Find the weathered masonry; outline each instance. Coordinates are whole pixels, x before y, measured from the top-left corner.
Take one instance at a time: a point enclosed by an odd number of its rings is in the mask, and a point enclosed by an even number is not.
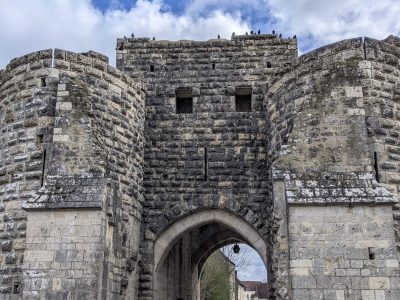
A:
[[[108,65],[108,58],[93,51],[79,54],[59,49],[40,51],[12,60],[0,75],[0,299],[89,299],[198,300],[199,274],[207,257],[221,246],[239,241],[249,244],[260,254],[268,271],[272,299],[383,300],[400,300],[399,236],[400,224],[400,57],[400,38],[391,36],[382,41],[366,38],[345,40],[297,57],[297,39],[283,39],[273,35],[248,35],[202,42],[188,41],[156,41],[145,38],[117,39],[117,69]]]

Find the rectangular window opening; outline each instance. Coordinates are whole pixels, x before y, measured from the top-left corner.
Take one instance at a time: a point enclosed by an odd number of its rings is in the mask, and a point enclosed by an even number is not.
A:
[[[19,293],[20,287],[19,289],[20,285],[21,284],[14,284],[13,287],[13,294],[19,294]]]
[[[372,247],[370,247],[368,248],[369,258],[370,260],[374,260],[375,258],[375,254]]]
[[[46,87],[46,78],[41,78],[41,87]]]
[[[152,63],[150,66],[150,72],[155,72],[155,67]]]
[[[236,112],[251,112],[252,108],[252,88],[250,87],[238,87],[237,89],[236,87],[235,98],[235,108]]]
[[[189,88],[182,88],[176,90],[176,112],[177,114],[188,113],[193,113],[193,103],[192,90]]]
[[[43,142],[44,135],[42,134],[40,134],[36,136],[36,143],[38,144],[42,144]]]

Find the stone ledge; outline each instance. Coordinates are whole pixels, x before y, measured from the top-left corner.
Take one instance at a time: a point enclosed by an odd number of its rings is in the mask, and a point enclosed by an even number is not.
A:
[[[31,199],[23,203],[22,208],[27,211],[32,210],[54,209],[77,208],[93,208],[102,209],[105,205],[109,187],[108,183],[108,179],[104,178],[75,176],[48,176],[45,186],[38,191]]]

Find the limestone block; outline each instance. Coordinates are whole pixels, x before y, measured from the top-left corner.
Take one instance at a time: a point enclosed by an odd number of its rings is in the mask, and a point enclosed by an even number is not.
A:
[[[376,300],[375,296],[375,292],[372,290],[363,290],[361,291],[362,295],[362,300]]]
[[[344,290],[336,290],[336,300],[343,300],[347,299],[345,297]]]
[[[312,268],[312,263],[314,262],[310,259],[298,259],[296,260],[291,260],[290,262],[290,266],[293,268]]]
[[[25,260],[28,262],[50,262],[54,260],[54,251],[46,250],[27,250],[25,256]]]
[[[370,277],[369,280],[370,288],[373,289],[381,290],[390,289],[390,281],[388,277]]]
[[[386,300],[385,293],[385,291],[381,290],[375,290],[375,299],[378,300]]]
[[[399,260],[395,259],[389,259],[391,260],[386,260],[386,267],[391,268],[398,268],[399,266]]]

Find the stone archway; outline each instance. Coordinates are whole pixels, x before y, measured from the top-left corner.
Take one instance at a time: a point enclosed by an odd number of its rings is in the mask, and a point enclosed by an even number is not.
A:
[[[198,279],[202,265],[209,255],[221,246],[231,243],[238,242],[243,242],[253,247],[258,253],[263,261],[265,266],[267,265],[267,244],[259,232],[245,220],[238,216],[223,210],[217,209],[210,209],[197,212],[186,216],[175,222],[158,236],[154,244],[154,300],[174,300],[178,299],[191,300],[198,299]]]

